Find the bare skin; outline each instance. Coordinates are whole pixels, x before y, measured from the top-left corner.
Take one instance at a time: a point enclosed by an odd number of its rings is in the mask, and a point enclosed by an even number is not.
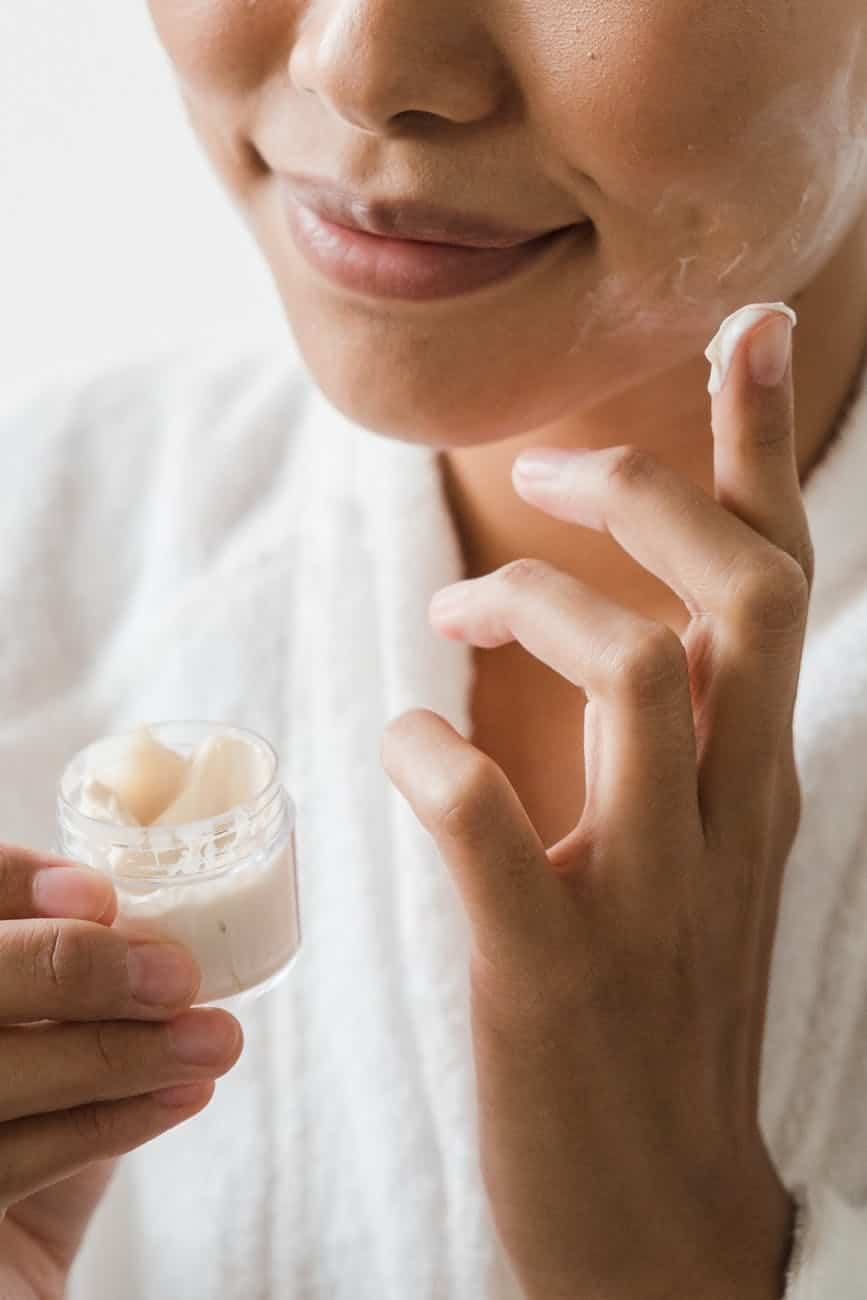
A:
[[[70,868],[66,862],[0,844],[0,1264],[0,1294],[7,1300],[59,1300],[88,1222],[109,1181],[114,1159],[197,1114],[212,1098],[215,1080],[238,1060],[243,1040],[239,1023],[222,1010],[190,1009],[201,975],[191,956],[174,943],[127,941],[114,927],[118,904],[110,882],[94,870]]]
[[[531,507],[516,494],[511,481],[511,464],[533,436],[447,451],[442,457],[444,484],[459,531],[468,579],[488,573],[522,556],[536,556],[680,633],[689,619],[681,602],[606,535],[568,527]],[[582,736],[585,698],[516,641],[495,649],[474,650],[474,686],[471,709],[473,743],[496,760],[510,778],[546,846],[555,844],[575,823],[584,805],[585,785]],[[799,403],[795,453],[802,482],[821,458],[847,409],[854,381],[861,369],[867,330],[867,220],[862,218],[822,272],[793,300],[800,318],[795,337],[795,370]],[[706,387],[707,364],[703,356],[645,398],[646,404],[634,412],[613,411],[603,404],[582,423],[579,443],[570,428],[544,430],[538,442],[560,446],[605,446],[622,440],[650,449],[707,490],[711,490],[713,452]],[[665,442],[660,445],[654,414],[661,404],[672,415]]]
[[[169,0],[150,0],[150,8],[201,142],[268,259],[292,328],[318,383],[337,405],[378,433],[438,446],[450,505],[471,577],[526,555],[542,558],[636,610],[676,627],[684,616],[677,600],[606,537],[574,532],[523,503],[510,485],[510,465],[523,447],[638,444],[708,489],[711,461],[705,345],[723,317],[745,302],[784,299],[800,313],[795,368],[798,401],[797,454],[802,477],[821,455],[842,413],[867,340],[867,165],[864,141],[867,71],[864,11],[859,0],[835,0],[830,9],[801,2],[712,6],[705,0],[663,0],[637,15],[629,2],[575,7],[564,0],[425,6],[386,0],[260,0],[253,15],[237,0],[180,8]],[[294,249],[276,198],[275,173],[302,170],[343,182],[369,199],[405,195],[486,213],[517,224],[556,225],[590,215],[596,244],[520,287],[419,307],[344,295],[317,277]],[[472,736],[503,764],[552,841],[581,803],[580,725],[584,705],[518,644],[477,655]]]
[[[567,836],[548,850],[500,766],[431,710],[411,709],[386,727],[382,755],[387,772],[433,837],[461,895],[473,930],[470,966],[482,1168],[500,1234],[528,1300],[694,1297],[780,1300],[790,1245],[793,1208],[761,1138],[757,1118],[760,1049],[779,889],[801,810],[790,726],[814,565],[794,453],[789,327],[774,316],[749,332],[713,405],[714,495],[705,492],[646,451],[631,447],[559,452],[559,473],[544,480],[514,474],[522,497],[558,520],[615,536],[626,551],[678,595],[691,617],[681,637],[542,561],[523,559],[436,593],[429,616],[440,633],[488,649],[516,641],[588,696],[585,737],[588,795],[581,818]],[[776,359],[768,370],[761,360],[771,345]]]
[[[479,1066],[483,1170],[502,1237],[531,1300],[665,1295],[674,1269],[691,1296],[778,1300],[791,1208],[755,1130],[755,1087],[775,898],[800,809],[788,728],[809,584],[798,483],[826,448],[845,406],[867,335],[867,21],[862,0],[753,0],[575,3],[569,0],[213,0],[148,2],[201,144],[264,253],[306,362],[328,397],[368,430],[437,448],[469,578],[494,573],[447,632],[482,650],[471,741],[425,711],[401,718],[387,730],[384,766],[438,840],[473,920],[475,1049]],[[115,1155],[196,1112],[240,1048],[228,1017],[214,1019],[211,1064],[179,1064],[166,1027],[133,1019],[170,1020],[193,996],[187,987],[159,1010],[133,1009],[124,978],[106,982],[106,1005],[90,1008],[72,971],[62,991],[0,980],[17,1000],[8,1010],[7,1050],[21,1052],[28,1020],[51,1018],[53,1035],[5,1076],[11,1116],[0,1135],[15,1159],[0,1165],[0,1291],[57,1295]],[[398,303],[342,291],[316,273],[294,245],[279,198],[278,172],[311,173],[357,192],[362,206],[415,199],[538,230],[577,225],[557,259],[491,289],[430,304]],[[655,729],[626,707],[635,750],[611,727],[629,772],[608,785],[631,802],[568,833],[584,803],[584,688],[610,689],[585,641],[597,621],[618,627],[627,688],[658,682],[657,716],[680,725]],[[703,349],[723,317],[747,302],[788,301],[799,311],[794,428],[790,384],[760,398],[739,375],[718,408],[713,466]],[[729,708],[688,721],[687,698],[708,693],[687,624],[680,521],[686,504],[715,582],[702,589],[729,658]],[[61,906],[46,914],[29,893],[35,864],[13,848],[0,890],[0,967],[13,974],[24,932],[52,947],[48,918],[87,929],[79,943],[106,956],[105,900],[92,891],[76,922]],[[655,460],[613,455],[620,470],[581,495],[581,471],[560,498],[518,495],[509,476],[519,450],[552,445],[563,448],[643,447]],[[600,965],[586,908],[648,962],[688,951],[651,1006],[647,982],[612,942]],[[620,1082],[633,1133],[583,1102],[582,1082],[600,1070]],[[595,515],[623,504],[623,484],[635,484],[639,531],[615,546]],[[655,882],[732,880],[731,894],[647,897],[636,864]],[[734,525],[751,568],[733,602],[717,568]],[[657,1022],[694,1051],[690,1062],[635,1037],[640,1024]],[[120,1062],[109,1093],[92,1017],[111,1022]],[[688,1223],[687,1235],[657,1234],[656,1247],[622,1227],[654,1219]],[[82,1047],[80,1091],[69,1099],[62,1034]],[[751,741],[748,725],[760,706],[770,712],[773,755]],[[595,959],[617,996],[578,997]],[[169,1117],[156,1093],[195,1082]],[[727,1025],[742,1022],[734,1093]],[[83,1164],[81,1132],[97,1134],[96,1164]],[[642,821],[643,810],[663,801],[665,824]],[[34,1081],[56,1085],[33,1114]],[[653,1143],[663,1120],[673,1139],[663,1154]],[[664,566],[647,553],[657,533],[666,546]],[[744,778],[764,799],[732,798]],[[622,1187],[634,1188],[630,1219],[620,1213]],[[791,460],[768,459],[764,432]],[[744,805],[775,831],[763,840]],[[744,922],[760,876],[762,906]],[[606,867],[588,885],[587,858]],[[681,1087],[695,1060],[707,1068]]]

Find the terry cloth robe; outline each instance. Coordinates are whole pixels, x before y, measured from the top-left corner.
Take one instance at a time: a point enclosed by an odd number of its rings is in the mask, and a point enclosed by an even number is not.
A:
[[[70,1300],[516,1300],[519,1293],[497,1241],[479,1173],[468,1001],[466,921],[435,845],[379,765],[379,744],[385,723],[407,708],[429,707],[469,736],[472,649],[434,633],[426,616],[432,592],[465,575],[434,449],[375,436],[339,415],[316,391],[288,340],[227,339],[101,366],[61,368],[5,392],[0,409],[0,838],[39,849],[52,847],[55,781],[71,753],[98,736],[148,721],[203,717],[253,727],[273,742],[296,807],[304,948],[284,984],[241,1012],[247,1048],[202,1114],[121,1161],[75,1270]],[[867,1295],[867,401],[862,388],[840,434],[805,488],[818,564],[796,714],[796,745],[804,799],[801,827],[787,866],[774,954],[762,1066],[760,1123],[777,1167],[803,1201],[786,1300],[855,1300]]]

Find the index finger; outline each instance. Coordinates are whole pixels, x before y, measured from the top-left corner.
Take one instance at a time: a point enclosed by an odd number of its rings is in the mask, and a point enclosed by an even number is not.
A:
[[[114,889],[108,876],[55,855],[41,855],[28,849],[0,844],[0,921],[42,917],[80,919],[111,925],[116,917],[117,903]]]
[[[712,425],[714,436],[715,497],[724,507],[798,562],[811,584],[813,575],[813,558],[797,463],[792,372],[792,329],[797,320],[796,314],[782,303],[746,306],[725,319],[706,353],[713,366],[709,387],[712,397]]]

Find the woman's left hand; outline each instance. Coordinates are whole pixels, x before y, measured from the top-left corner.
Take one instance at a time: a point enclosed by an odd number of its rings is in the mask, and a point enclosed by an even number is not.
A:
[[[412,710],[388,724],[381,756],[388,775],[434,838],[460,892],[472,929],[471,986],[483,1173],[499,1234],[530,1300],[780,1300],[794,1212],[758,1129],[758,1082],[771,955],[783,871],[800,818],[800,794],[793,750],[792,723],[812,573],[812,551],[795,462],[791,361],[781,383],[758,383],[747,360],[751,342],[777,322],[754,327],[735,354],[726,384],[713,401],[715,499],[641,451],[622,447],[570,454],[557,479],[516,485],[526,500],[561,519],[609,532],[627,552],[676,591],[692,617],[684,637],[610,602],[581,583],[536,560],[520,560],[481,578],[447,587],[459,600],[432,617],[440,631],[488,648],[516,641],[585,692],[586,806],[574,832],[547,852],[502,768],[430,710]]]

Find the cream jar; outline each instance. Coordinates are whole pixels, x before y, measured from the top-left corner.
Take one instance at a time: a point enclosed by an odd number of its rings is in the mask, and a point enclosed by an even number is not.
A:
[[[118,928],[137,933],[159,933],[188,947],[203,974],[196,1002],[231,1006],[264,993],[284,977],[300,945],[294,803],[277,776],[278,760],[273,748],[254,732],[234,726],[207,722],[166,722],[98,740],[73,757],[62,774],[58,791],[58,841],[61,854],[110,875],[118,897]]]

